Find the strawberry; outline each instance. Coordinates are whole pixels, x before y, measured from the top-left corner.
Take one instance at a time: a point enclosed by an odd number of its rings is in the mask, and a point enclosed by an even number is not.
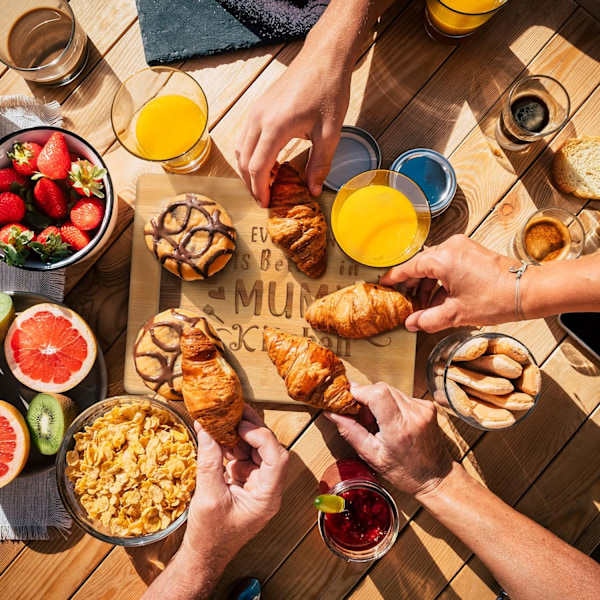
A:
[[[18,223],[10,223],[0,229],[0,251],[5,262],[9,265],[23,265],[29,253],[28,245],[33,238],[34,233],[22,224]]]
[[[71,170],[69,173],[69,178],[73,185],[73,188],[81,195],[88,197],[93,195],[99,198],[104,198],[102,178],[106,175],[106,169],[101,168],[91,163],[87,160],[83,160],[79,159],[71,165]]]
[[[35,237],[35,241],[31,242],[29,245],[40,257],[43,262],[52,262],[71,255],[72,251],[67,243],[63,241],[62,237],[59,230],[56,226],[49,226],[42,231]]]
[[[52,134],[42,149],[37,160],[38,173],[34,175],[34,179],[38,179],[43,176],[53,179],[65,179],[68,175],[71,164],[70,154],[66,142],[62,133],[57,131]]]
[[[75,251],[79,251],[89,244],[90,240],[89,235],[72,224],[72,223],[68,221],[60,227],[60,233],[63,241],[70,245]]]
[[[14,222],[21,222],[25,216],[26,208],[24,200],[19,196],[10,192],[0,193],[0,224],[4,224]]]
[[[75,226],[84,231],[89,231],[94,229],[100,225],[104,216],[105,208],[103,201],[93,198],[88,199],[81,199],[74,205],[70,212],[70,217],[71,221]]]
[[[13,168],[22,175],[30,177],[34,175],[38,169],[37,162],[38,156],[42,149],[42,146],[34,142],[22,142],[14,141],[13,150],[6,155],[12,160]]]
[[[0,169],[0,192],[7,192],[11,191],[11,185],[14,183],[18,183],[20,186],[27,187],[28,183],[27,179],[12,168],[9,167],[7,168]]]
[[[67,217],[68,209],[68,200],[67,195],[63,189],[56,184],[53,180],[46,178],[42,178],[37,182],[33,191],[34,203],[37,208],[46,215],[55,220],[60,220]]]

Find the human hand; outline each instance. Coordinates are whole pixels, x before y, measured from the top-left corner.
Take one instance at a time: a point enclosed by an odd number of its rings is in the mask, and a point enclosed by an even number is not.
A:
[[[446,328],[469,325],[476,326],[498,324],[515,320],[515,274],[508,271],[517,261],[489,250],[464,235],[454,235],[439,245],[426,249],[405,263],[389,270],[380,280],[381,285],[391,285],[402,282],[409,288],[416,287],[416,296],[422,309],[415,312],[406,319],[405,328],[410,331],[436,332]],[[438,279],[442,286],[429,298],[438,284]]]
[[[349,104],[351,68],[346,66],[343,60],[334,60],[334,53],[329,49],[317,52],[308,42],[286,71],[255,103],[237,144],[236,155],[240,173],[250,191],[261,207],[268,207],[270,199],[270,177],[280,151],[292,138],[310,139],[312,146],[306,169],[306,179],[311,195],[316,196],[321,193],[324,180],[329,172],[332,160],[339,141],[341,127]]]
[[[352,387],[352,394],[357,401],[367,407],[375,422],[375,434],[372,425],[364,426],[351,416],[326,413],[327,417],[336,424],[341,435],[371,467],[399,489],[417,497],[430,493],[439,485],[452,468],[453,462],[447,450],[438,425],[435,405],[430,401],[410,398],[398,390],[384,383],[378,383],[373,385]]]
[[[288,454],[257,414],[246,404],[238,430],[242,441],[235,448],[223,449],[196,423],[198,438],[198,449],[196,491],[190,504],[187,528],[182,547],[196,565],[210,564],[213,569],[218,565],[223,568],[241,547],[263,528],[266,524],[279,510],[288,460]],[[225,470],[222,466],[224,458],[230,459]]]

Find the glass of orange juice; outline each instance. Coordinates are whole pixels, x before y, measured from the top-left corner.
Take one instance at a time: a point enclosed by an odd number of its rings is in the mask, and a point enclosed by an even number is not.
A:
[[[210,149],[210,137],[208,131],[208,103],[202,88],[192,76],[175,68],[161,66],[143,69],[123,82],[114,98],[111,113],[112,127],[119,141],[129,152],[140,158],[161,163],[165,169],[178,173],[192,172],[200,167],[208,157]]]
[[[425,26],[428,34],[433,40],[458,43],[472,34],[506,4],[509,0],[426,0]]]
[[[394,171],[380,169],[363,172],[349,180],[339,191],[334,201],[331,214],[331,226],[336,241],[345,254],[355,261],[365,266],[377,268],[387,268],[404,262],[416,254],[423,246],[429,232],[431,217],[429,205],[426,197],[419,186],[407,177]]]

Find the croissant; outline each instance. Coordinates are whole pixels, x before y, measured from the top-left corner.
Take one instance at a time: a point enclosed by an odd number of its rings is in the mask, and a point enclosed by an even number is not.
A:
[[[403,324],[406,319],[415,309],[415,300],[391,288],[369,283],[358,283],[336,291],[316,300],[308,307],[305,318],[314,329],[330,332],[348,338],[364,338],[393,329]]]
[[[296,170],[288,163],[283,163],[279,168],[271,187],[271,198],[267,229],[272,241],[283,249],[287,256],[294,261],[302,272],[313,278],[320,276],[326,267],[326,236],[327,226],[319,204],[311,197],[307,187]]]
[[[289,395],[293,399],[332,412],[343,414],[357,414],[360,407],[350,392],[350,385],[345,373],[345,367],[339,358],[331,351],[305,337],[297,336],[272,328],[266,328],[263,334],[268,354],[284,381]]]
[[[241,385],[238,376],[207,336],[199,329],[185,328],[181,340],[182,364],[182,393],[187,410],[217,442],[224,446],[231,447],[236,445],[240,439],[237,430],[237,426],[241,418],[244,404]]]

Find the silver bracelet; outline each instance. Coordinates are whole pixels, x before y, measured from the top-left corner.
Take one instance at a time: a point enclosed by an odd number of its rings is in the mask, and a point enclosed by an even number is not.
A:
[[[520,284],[520,280],[523,275],[529,266],[538,266],[531,263],[521,260],[522,265],[521,267],[513,266],[509,267],[509,271],[516,274],[515,304],[515,313],[517,321],[525,320],[525,315],[523,310],[521,301]]]

